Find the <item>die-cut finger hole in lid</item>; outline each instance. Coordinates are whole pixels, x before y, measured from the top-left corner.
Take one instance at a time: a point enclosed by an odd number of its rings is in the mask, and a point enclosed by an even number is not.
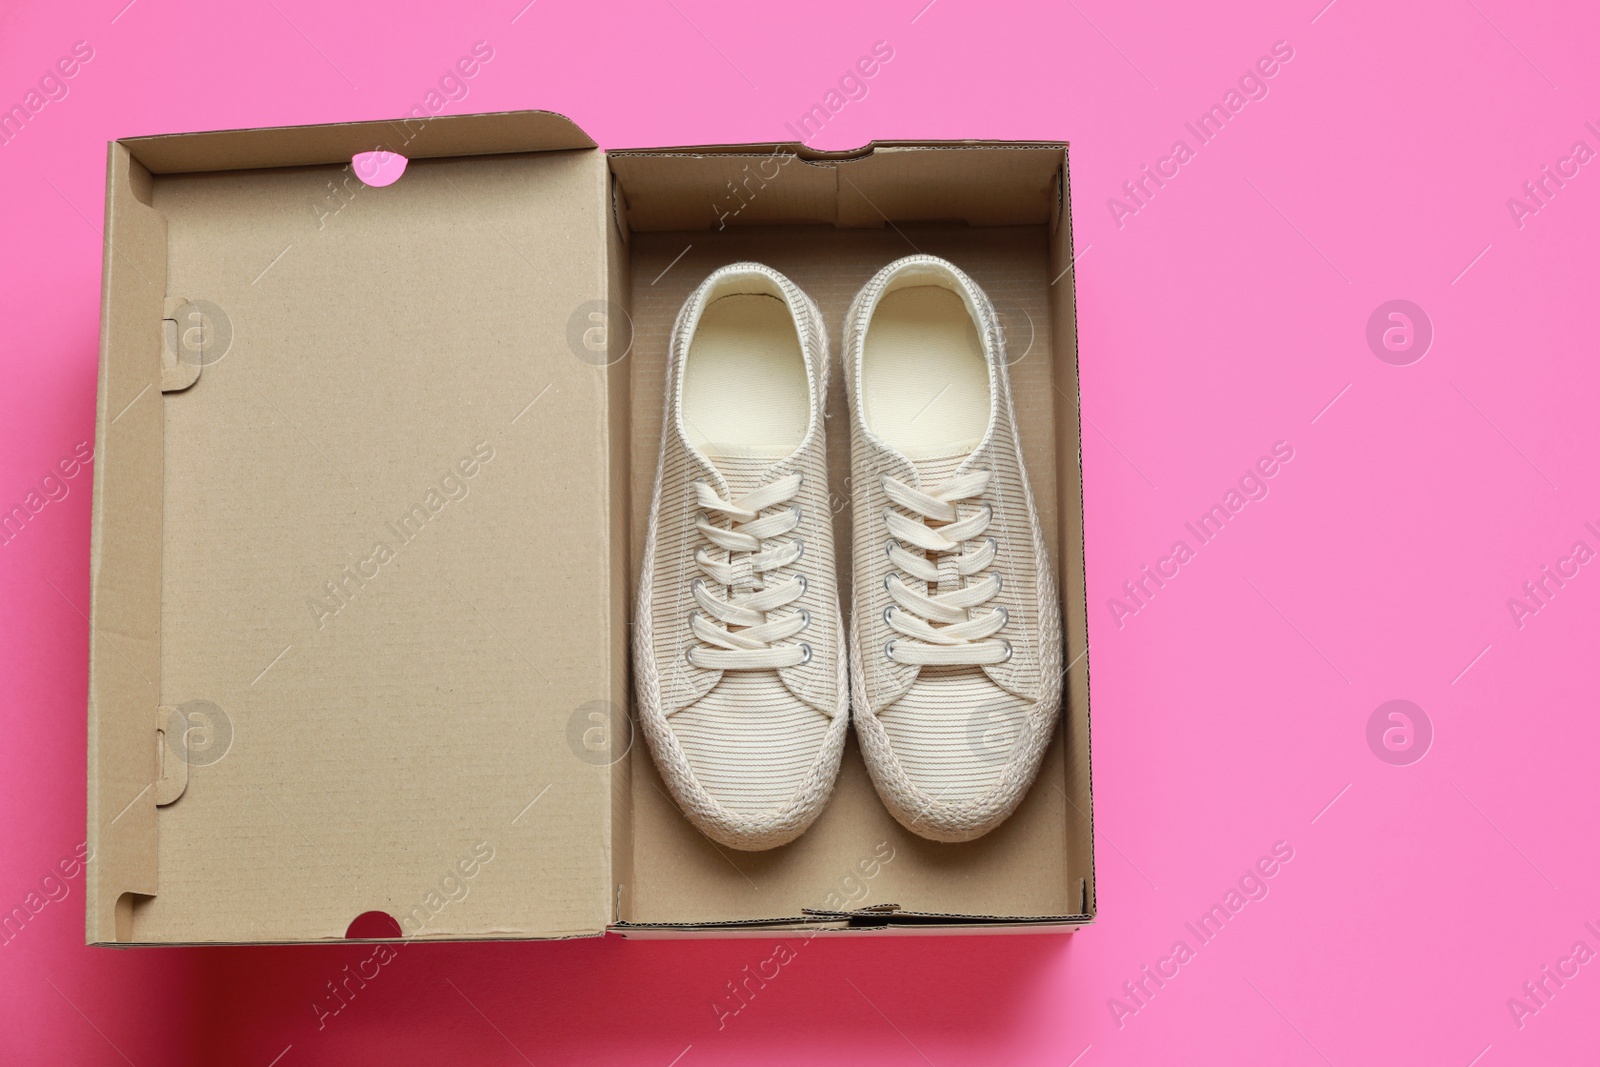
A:
[[[407,158],[400,154],[381,149],[355,154],[351,160],[352,167],[357,177],[367,186],[381,188],[393,184],[403,175],[408,162]]]

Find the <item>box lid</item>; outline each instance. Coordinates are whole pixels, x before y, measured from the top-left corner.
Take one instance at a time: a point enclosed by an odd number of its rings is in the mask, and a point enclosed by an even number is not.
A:
[[[92,574],[89,940],[114,943],[340,939],[356,915],[380,910],[420,937],[571,936],[601,933],[610,919],[614,765],[592,742],[625,700],[624,594],[611,485],[624,474],[606,346],[586,343],[608,294],[609,191],[606,163],[588,136],[560,115],[528,112],[130,139],[111,145]],[[362,185],[348,160],[373,148],[407,156],[405,175],[386,189]]]

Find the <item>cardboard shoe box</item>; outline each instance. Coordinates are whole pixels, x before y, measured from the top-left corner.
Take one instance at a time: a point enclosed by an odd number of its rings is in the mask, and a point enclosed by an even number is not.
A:
[[[1046,143],[879,143],[845,154],[775,144],[603,152],[567,118],[539,111],[139,138],[110,145],[92,557],[87,940],[106,945],[331,941],[354,935],[472,940],[819,931],[826,936],[1073,929],[1095,916],[1075,324],[1066,146]],[[798,842],[751,855],[713,846],[677,813],[630,724],[629,618],[659,441],[667,335],[684,296],[716,266],[748,257],[787,273],[821,305],[836,360],[847,301],[881,265],[915,250],[948,256],[989,292],[1006,326],[1022,442],[1063,592],[1069,678],[1061,730],[1023,807],[999,829],[967,845],[934,844],[907,833],[883,810],[852,740],[831,806]],[[848,432],[836,387],[829,433],[839,559],[849,560]],[[381,148],[409,161],[394,184],[369,188],[351,157]],[[972,744],[993,743],[979,720]]]

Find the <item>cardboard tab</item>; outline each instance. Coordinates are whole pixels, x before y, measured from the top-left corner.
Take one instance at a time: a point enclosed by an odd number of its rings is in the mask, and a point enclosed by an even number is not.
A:
[[[200,314],[192,310],[189,300],[167,297],[162,325],[162,347],[161,388],[164,393],[181,391],[190,387],[198,380],[203,364],[203,358],[195,358],[193,346],[203,353],[206,346],[203,340],[196,345],[195,330],[204,330],[202,323],[193,320],[200,318]]]
[[[162,706],[157,709],[156,726],[158,753],[158,773],[153,792],[155,806],[159,808],[175,802],[185,791],[189,777],[188,731],[184,729],[169,729],[180,709],[173,706]]]

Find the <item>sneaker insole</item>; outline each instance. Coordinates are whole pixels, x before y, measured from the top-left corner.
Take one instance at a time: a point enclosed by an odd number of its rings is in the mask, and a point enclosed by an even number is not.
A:
[[[874,313],[863,345],[861,395],[865,422],[874,434],[913,460],[968,452],[980,442],[988,426],[990,403],[988,370],[975,324],[960,296],[948,289],[932,285],[901,288],[882,297]]]
[[[803,442],[810,420],[809,385],[800,341],[788,305],[777,297],[755,294],[735,294],[713,300],[704,310],[686,354],[681,405],[688,440],[707,456],[784,458]]]

